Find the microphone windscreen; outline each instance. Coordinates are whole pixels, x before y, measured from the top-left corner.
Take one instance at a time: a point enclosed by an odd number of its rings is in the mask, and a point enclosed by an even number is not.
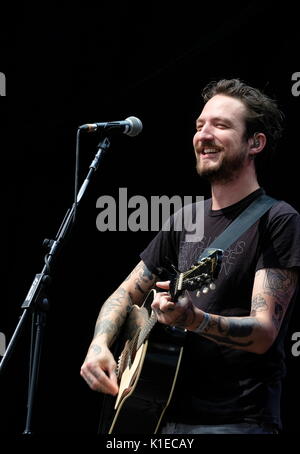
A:
[[[126,121],[130,122],[132,126],[126,133],[128,135],[132,137],[137,136],[142,131],[143,127],[143,125],[140,119],[136,117],[132,116],[131,116],[127,118],[126,117]]]

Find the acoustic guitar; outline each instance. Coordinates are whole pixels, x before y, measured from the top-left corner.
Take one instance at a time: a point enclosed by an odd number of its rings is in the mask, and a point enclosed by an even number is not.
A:
[[[163,417],[172,397],[182,357],[186,330],[157,323],[156,313],[151,309],[151,304],[157,291],[153,288],[148,294],[142,306],[134,305],[128,316],[123,329],[123,333],[119,340],[121,345],[117,369],[117,374],[119,385],[119,391],[117,397],[105,396],[100,427],[100,433],[119,434],[135,433],[152,434],[158,433]],[[174,303],[187,290],[201,290],[205,293],[210,289],[215,289],[214,281],[217,277],[220,269],[223,251],[216,249],[208,249],[205,257],[183,273],[178,272],[170,281],[170,293]]]

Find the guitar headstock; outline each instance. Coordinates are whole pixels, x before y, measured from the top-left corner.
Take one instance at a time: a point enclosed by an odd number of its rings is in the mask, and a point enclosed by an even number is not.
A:
[[[195,264],[188,270],[182,273],[178,273],[176,277],[172,278],[170,282],[170,293],[173,301],[176,301],[181,294],[186,290],[198,290],[197,294],[202,289],[203,293],[207,293],[210,289],[214,289],[215,285],[213,281],[217,278],[221,267],[223,252],[221,249],[207,249],[206,254],[200,261]]]

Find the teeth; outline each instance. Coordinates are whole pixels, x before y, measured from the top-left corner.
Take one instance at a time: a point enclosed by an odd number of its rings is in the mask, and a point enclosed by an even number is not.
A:
[[[208,149],[204,149],[203,151],[205,154],[216,153],[219,151],[213,148],[212,149],[206,148]]]

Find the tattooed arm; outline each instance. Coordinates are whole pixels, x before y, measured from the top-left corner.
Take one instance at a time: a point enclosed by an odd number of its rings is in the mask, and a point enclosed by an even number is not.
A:
[[[203,328],[199,334],[218,343],[237,349],[241,349],[260,354],[265,353],[270,347],[276,338],[285,313],[296,288],[298,277],[298,272],[294,270],[280,269],[263,269],[256,272],[253,289],[252,297],[251,312],[249,316],[241,317],[222,316],[214,314],[208,314],[197,308],[189,301],[175,305],[166,294],[158,294],[153,306],[158,312],[159,321],[172,325],[181,325],[191,331],[196,331],[201,323]],[[156,283],[161,287],[167,289],[166,283]]]
[[[118,393],[117,378],[115,373],[116,365],[115,359],[109,349],[119,332],[128,312],[133,304],[141,305],[146,295],[155,284],[157,278],[147,268],[145,264],[141,261],[115,292],[106,300],[101,309],[97,319],[93,339],[91,343],[86,357],[80,371],[81,375],[93,390],[113,394]]]

